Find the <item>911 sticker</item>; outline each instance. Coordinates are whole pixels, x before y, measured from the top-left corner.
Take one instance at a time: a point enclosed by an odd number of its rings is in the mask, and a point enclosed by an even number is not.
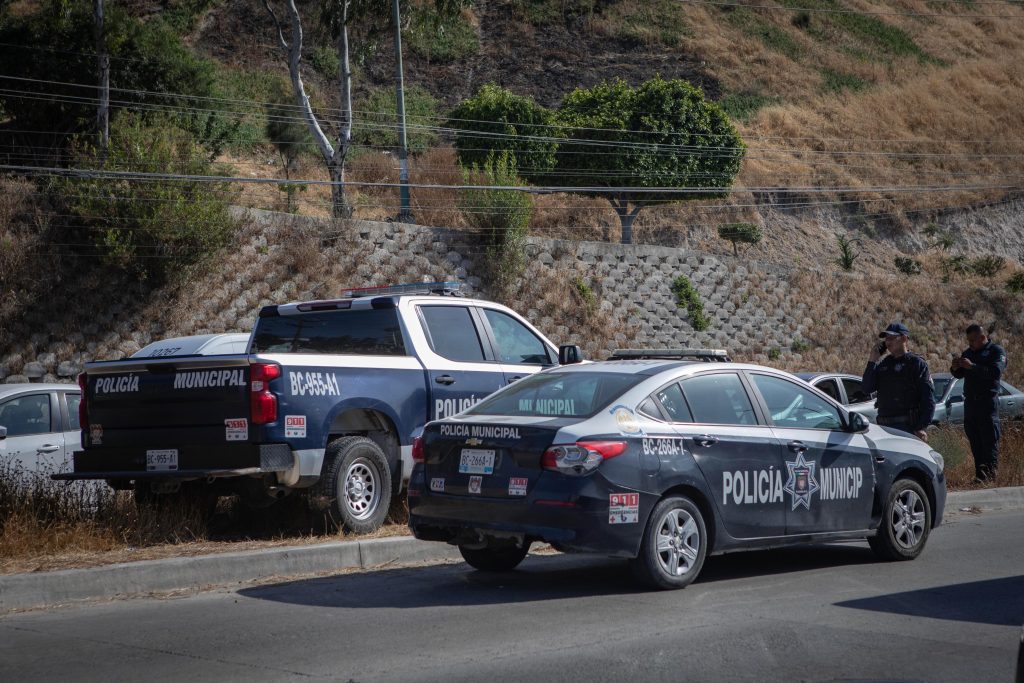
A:
[[[248,428],[247,419],[243,418],[237,419],[225,419],[226,441],[244,441],[248,439]]]
[[[285,417],[285,438],[305,438],[307,434],[306,427],[306,415],[289,415]]]
[[[508,496],[527,496],[528,478],[520,478],[514,477],[509,480]]]
[[[469,494],[480,494],[482,486],[482,476],[471,476],[469,480],[468,489]]]
[[[432,478],[430,482],[430,490],[433,492],[443,493],[445,490],[445,478]]]
[[[639,499],[639,494],[635,493],[624,493],[614,494],[609,495],[609,524],[633,524],[638,523]]]
[[[103,428],[101,424],[94,424],[90,424],[90,442],[94,445],[98,445],[102,444],[103,432]]]

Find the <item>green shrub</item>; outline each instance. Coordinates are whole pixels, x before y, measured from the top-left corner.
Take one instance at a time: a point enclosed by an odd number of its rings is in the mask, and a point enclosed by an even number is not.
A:
[[[447,126],[455,129],[455,145],[460,163],[465,166],[482,165],[493,155],[508,151],[523,177],[543,183],[551,181],[549,174],[555,166],[558,142],[550,138],[558,137],[559,129],[553,127],[556,122],[555,114],[530,98],[516,95],[494,84],[488,84],[481,87],[476,95],[460,103],[451,113]]]
[[[781,351],[778,347],[774,347],[768,350],[767,356],[770,361],[775,361],[780,359],[781,355]]]
[[[483,165],[475,165],[463,172],[466,185],[487,185],[492,187],[466,190],[462,193],[460,208],[470,226],[474,228],[485,249],[488,274],[492,288],[501,295],[508,295],[526,268],[525,246],[533,205],[531,196],[522,191],[497,188],[523,185],[517,175],[515,159],[508,152],[490,156]]]
[[[675,296],[678,307],[685,307],[690,319],[692,327],[697,331],[706,331],[710,325],[710,321],[705,314],[703,305],[699,293],[688,278],[680,274],[672,283],[671,290]]]
[[[780,104],[783,100],[778,97],[767,96],[754,92],[745,91],[743,92],[730,94],[721,99],[718,104],[731,118],[741,121],[746,122],[753,118],[759,110],[765,107]]]
[[[742,30],[747,35],[761,40],[768,48],[778,52],[796,61],[802,59],[805,55],[805,48],[787,32],[766,20],[750,9],[743,7],[738,7],[725,12],[726,21]]]
[[[970,263],[965,256],[958,255],[956,256],[946,257],[941,260],[941,265],[944,275],[943,279],[947,282],[951,280],[954,275],[965,275],[972,271]]]
[[[140,278],[160,282],[170,275],[202,260],[227,243],[233,233],[234,225],[228,210],[230,188],[227,184],[179,180],[137,180],[83,176],[54,181],[50,187],[52,199],[63,207],[97,250],[106,265],[122,269]],[[186,135],[170,122],[146,121],[134,114],[122,114],[112,121],[107,165],[120,170],[189,175],[215,175],[203,151]],[[97,165],[95,150],[84,146],[73,158],[75,167],[86,168]]]
[[[990,255],[977,258],[972,261],[969,266],[970,270],[976,274],[983,277],[992,277],[998,274],[1005,266],[1005,258],[998,256]]]
[[[848,238],[844,235],[837,235],[837,242],[839,254],[835,262],[845,271],[852,271],[855,260],[861,255],[855,250],[855,245],[858,240]]]
[[[1006,288],[1011,292],[1017,294],[1024,293],[1024,271],[1020,271],[1015,273],[1008,278],[1006,282]]]
[[[911,276],[920,274],[922,271],[921,263],[917,260],[909,257],[897,256],[894,259],[894,263],[898,271],[906,275]]]
[[[394,149],[398,147],[398,134],[396,128],[397,107],[396,94],[394,88],[371,88],[365,97],[357,101],[354,107],[359,113],[353,126],[353,143],[359,146],[375,148]],[[410,153],[420,153],[437,143],[438,135],[433,129],[438,123],[438,101],[427,91],[416,84],[405,88],[405,106],[407,129],[407,143]]]
[[[165,0],[163,4],[166,8],[160,16],[179,33],[187,33],[193,30],[200,15],[218,1],[216,0],[179,0],[169,3]]]
[[[586,314],[593,315],[597,310],[598,305],[597,298],[590,284],[584,280],[581,276],[578,275],[573,277],[571,284],[583,307]]]
[[[827,68],[821,70],[823,80],[822,89],[827,92],[840,92],[844,90],[848,90],[854,92],[862,90],[868,86],[867,82],[855,75],[842,72]]]
[[[310,57],[310,63],[314,70],[326,79],[337,79],[339,76],[341,64],[336,47],[331,46],[318,46],[314,48]]]
[[[811,349],[812,345],[807,341],[800,337],[796,337],[791,344],[791,350],[795,353],[802,353],[807,351]]]
[[[238,69],[221,65],[215,75],[215,90],[218,96],[232,102],[228,104],[236,110],[235,118],[236,128],[226,147],[236,151],[252,151],[255,147],[273,141],[266,136],[266,119],[265,110],[261,109],[260,103],[279,102],[293,108],[289,116],[299,119],[294,107],[294,100],[290,83],[281,76],[268,71]],[[245,106],[243,102],[253,103],[253,106]]]
[[[406,13],[410,27],[403,30],[403,42],[414,53],[432,62],[447,63],[476,54],[479,49],[479,43],[475,29],[460,12],[439,13],[435,7],[425,3],[412,5]]]
[[[738,257],[738,243],[751,244],[757,244],[761,242],[763,238],[763,231],[760,226],[750,223],[732,223],[718,227],[718,234],[720,238],[732,242],[734,250],[734,255]]]

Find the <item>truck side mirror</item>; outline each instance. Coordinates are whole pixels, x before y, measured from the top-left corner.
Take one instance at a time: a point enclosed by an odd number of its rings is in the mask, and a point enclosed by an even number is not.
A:
[[[583,355],[579,345],[561,345],[559,348],[558,360],[560,365],[565,365],[578,363],[583,360]]]
[[[4,426],[0,426],[0,440],[6,439],[7,435],[7,428]]]

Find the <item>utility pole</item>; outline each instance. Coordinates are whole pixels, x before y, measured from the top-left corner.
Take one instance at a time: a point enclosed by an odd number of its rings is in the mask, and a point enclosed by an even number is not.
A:
[[[410,207],[407,137],[406,128],[404,93],[404,81],[401,42],[401,25],[399,4],[400,0],[392,0],[392,8],[394,27],[394,38],[396,65],[397,113],[399,128],[399,141],[398,154],[400,166],[400,200],[401,208],[398,218],[400,222],[409,223],[415,223]]]
[[[106,47],[104,21],[104,0],[95,0],[94,7],[94,34],[98,58],[99,86],[99,104],[96,119],[96,125],[100,138],[101,159],[105,162],[107,156],[109,144],[109,84],[110,62]]]

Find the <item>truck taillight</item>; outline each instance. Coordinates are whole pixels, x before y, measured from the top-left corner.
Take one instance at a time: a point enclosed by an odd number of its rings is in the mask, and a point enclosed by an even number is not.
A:
[[[623,453],[627,447],[627,443],[623,441],[580,441],[574,444],[550,446],[543,454],[541,464],[544,469],[553,470],[569,475],[581,476],[593,472],[604,461],[615,457]]]
[[[87,391],[88,379],[87,374],[83,372],[78,375],[77,379],[81,392],[78,408],[78,413],[80,428],[84,430],[88,430],[89,426],[87,404]]]
[[[422,436],[418,436],[414,438],[412,446],[412,459],[414,463],[423,463],[425,460],[425,453]]]
[[[270,381],[281,376],[281,368],[277,364],[255,363],[250,366],[250,382],[251,392],[250,396],[251,412],[250,416],[252,424],[266,424],[277,421],[278,406],[276,397],[269,389]]]

